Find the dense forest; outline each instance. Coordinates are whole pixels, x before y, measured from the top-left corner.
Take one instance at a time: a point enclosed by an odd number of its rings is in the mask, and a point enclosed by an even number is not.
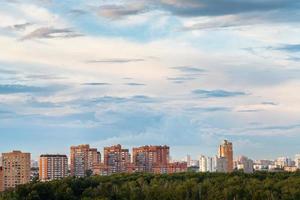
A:
[[[44,183],[36,181],[28,184],[19,186],[14,190],[4,192],[0,196],[0,200],[97,200],[171,200],[249,200],[300,200],[300,173],[275,173],[259,172],[252,174],[247,174],[236,172],[231,174],[213,173],[183,173],[168,175],[140,174],[118,174],[110,176],[94,176],[83,178],[74,178],[70,177],[62,180],[53,181]]]

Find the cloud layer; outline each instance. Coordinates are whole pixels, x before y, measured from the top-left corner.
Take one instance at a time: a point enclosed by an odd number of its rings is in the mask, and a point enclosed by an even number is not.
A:
[[[196,158],[199,154],[215,155],[220,140],[228,139],[233,141],[236,154],[245,154],[251,157],[274,157],[284,153],[291,155],[299,152],[295,141],[299,141],[300,97],[298,93],[300,86],[299,56],[300,8],[299,2],[292,0],[245,1],[241,0],[169,0],[87,1],[79,0],[55,1],[20,0],[16,1],[0,1],[0,130],[1,134],[0,151],[9,151],[14,148],[33,152],[35,157],[40,153],[67,153],[71,144],[90,143],[101,149],[106,145],[121,143],[128,147],[147,144],[170,144],[173,157],[180,158],[189,152]]]

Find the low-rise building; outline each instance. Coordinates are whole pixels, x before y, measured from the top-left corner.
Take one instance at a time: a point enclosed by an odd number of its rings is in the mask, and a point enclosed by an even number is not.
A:
[[[175,173],[186,172],[187,170],[187,162],[172,162],[174,163],[170,163],[168,164],[167,173],[170,174]]]
[[[295,172],[299,169],[295,166],[286,166],[285,168],[284,166],[284,171],[289,172]]]

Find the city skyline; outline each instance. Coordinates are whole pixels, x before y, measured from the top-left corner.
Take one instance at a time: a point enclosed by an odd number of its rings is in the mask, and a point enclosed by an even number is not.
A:
[[[237,0],[220,1],[216,0],[115,0],[96,1],[72,0],[0,0],[0,152],[7,152],[16,149],[32,153],[32,157],[37,160],[41,153],[58,154],[68,154],[70,145],[79,144],[89,144],[102,150],[103,147],[120,144],[126,149],[147,144],[158,145],[165,144],[172,147],[171,154],[173,158],[181,158],[188,154],[197,157],[201,155],[215,156],[216,148],[223,139],[227,139],[234,144],[235,155],[245,155],[250,158],[261,159],[270,159],[282,156],[292,156],[300,152],[300,93],[300,55],[300,26],[299,13],[300,3],[294,0],[241,1]]]
[[[31,162],[38,162],[43,157],[52,156],[59,155],[57,156],[66,155],[68,159],[70,159],[68,163],[72,166],[71,158],[75,149],[79,150],[80,155],[83,151],[84,156],[85,154],[90,158],[92,158],[93,162],[98,163],[96,162],[103,163],[104,161],[104,156],[107,149],[113,149],[118,148],[123,148],[119,150],[129,151],[128,152],[131,158],[130,160],[133,162],[132,157],[135,153],[134,152],[139,149],[150,148],[156,148],[157,146],[162,147],[166,147],[170,148],[171,146],[164,144],[146,144],[135,146],[127,147],[122,144],[112,144],[107,146],[99,147],[88,144],[80,144],[74,145],[74,144],[69,147],[67,147],[68,151],[64,152],[52,151],[54,152],[38,152],[36,156],[30,151],[31,157]],[[190,152],[183,152],[181,157],[175,157],[172,152],[172,148],[168,150],[170,162],[185,161],[189,163],[202,158],[203,156],[208,158],[219,157],[226,157],[226,158],[230,157],[230,162],[236,161],[241,157],[251,158],[253,160],[273,160],[273,161],[279,158],[289,158],[293,159],[293,158],[297,159],[300,157],[300,153],[296,153],[291,155],[287,155],[283,153],[277,156],[273,157],[261,157],[257,156],[251,157],[245,154],[241,153],[236,153],[236,151],[232,142],[226,139],[220,142],[220,144],[215,147],[215,152],[211,152],[207,154],[202,153],[197,151],[194,155]],[[5,152],[30,152],[20,149],[10,149]],[[88,162],[87,164],[92,167],[92,164]],[[231,146],[226,150],[229,147],[225,147],[229,144]],[[97,159],[99,161],[93,161]],[[0,157],[1,160],[1,154]]]
[[[170,151],[171,147],[166,145],[147,145],[136,147],[132,147],[132,151],[121,146],[121,144],[103,147],[104,151],[102,155],[98,149],[87,144],[83,144],[70,147],[69,156],[65,154],[41,154],[38,161],[31,160],[31,153],[17,150],[1,153],[0,176],[0,192],[14,188],[20,185],[39,180],[45,182],[56,180],[60,180],[69,177],[83,178],[93,176],[109,176],[115,174],[130,174],[134,173],[145,174],[166,174],[183,173],[187,172],[194,173],[198,172],[203,173],[223,173],[242,172],[246,174],[250,174],[258,172],[299,172],[300,168],[300,154],[296,154],[294,158],[286,157],[280,157],[270,160],[265,159],[259,160],[254,160],[244,155],[234,156],[234,145],[231,141],[223,140],[217,149],[217,155],[213,156],[201,155],[194,160],[189,154],[183,159],[179,160],[171,158]]]

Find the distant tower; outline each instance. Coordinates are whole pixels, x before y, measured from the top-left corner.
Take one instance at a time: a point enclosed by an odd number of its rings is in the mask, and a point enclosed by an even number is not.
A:
[[[199,172],[207,172],[208,171],[207,162],[207,158],[203,155],[201,155],[199,159]]]
[[[295,165],[299,170],[300,168],[300,154],[296,154],[295,157]]]
[[[191,156],[190,155],[186,155],[186,159],[185,159],[187,163],[187,166],[190,167],[191,165]]]
[[[226,140],[225,139],[219,147],[219,157],[221,158],[223,157],[227,159],[227,172],[232,172],[233,170],[233,150],[232,143]]]

